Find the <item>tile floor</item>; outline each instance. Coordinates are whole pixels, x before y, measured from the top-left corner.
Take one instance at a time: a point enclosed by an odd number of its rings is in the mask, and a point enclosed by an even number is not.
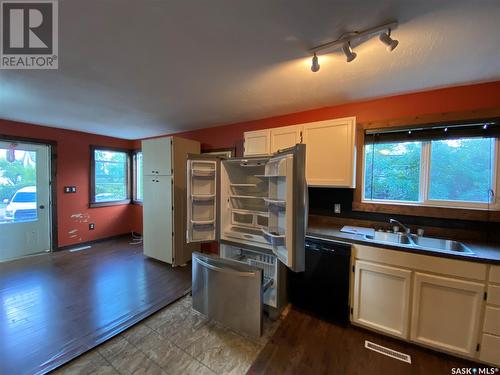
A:
[[[276,330],[286,313],[277,321],[264,320],[264,333],[262,337],[255,339],[242,336],[216,323],[210,321],[191,309],[191,296],[186,296],[124,332],[55,371],[54,374],[155,374],[245,374],[261,350]]]

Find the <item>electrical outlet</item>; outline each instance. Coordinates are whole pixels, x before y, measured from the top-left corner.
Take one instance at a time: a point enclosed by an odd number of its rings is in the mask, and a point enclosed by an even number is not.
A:
[[[95,224],[93,223],[89,223],[89,230],[94,230],[95,228]]]
[[[341,213],[341,204],[334,204],[334,213],[339,214]]]
[[[64,193],[76,193],[77,189],[76,186],[64,186]]]

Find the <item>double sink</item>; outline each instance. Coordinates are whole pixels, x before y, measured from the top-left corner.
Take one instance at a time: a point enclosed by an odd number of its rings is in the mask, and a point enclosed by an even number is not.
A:
[[[365,240],[380,242],[418,249],[427,249],[447,252],[451,253],[474,254],[466,245],[460,242],[456,241],[436,238],[420,236],[398,232],[395,233],[391,232],[381,232],[377,231],[372,235],[364,235]]]

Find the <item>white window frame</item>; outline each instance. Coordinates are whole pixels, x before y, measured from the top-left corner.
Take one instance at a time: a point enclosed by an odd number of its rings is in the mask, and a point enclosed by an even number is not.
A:
[[[132,195],[133,199],[133,203],[140,204],[144,203],[143,202],[143,197],[139,199],[138,194],[138,190],[139,180],[142,180],[142,175],[138,175],[138,156],[139,154],[143,155],[142,150],[135,150],[133,153],[132,162],[132,166],[133,184],[132,182],[133,190]],[[144,186],[141,187],[144,189]],[[144,193],[144,191],[141,192]]]
[[[363,148],[362,163],[362,187],[362,203],[370,203],[396,205],[413,206],[441,207],[467,209],[492,210],[500,210],[500,200],[498,196],[500,175],[500,139],[496,138],[493,147],[492,170],[492,184],[491,188],[494,194],[491,203],[463,201],[433,200],[428,198],[430,182],[430,177],[431,141],[422,141],[420,166],[419,191],[419,197],[418,201],[408,201],[390,200],[370,199],[365,197],[365,177],[366,143]]]

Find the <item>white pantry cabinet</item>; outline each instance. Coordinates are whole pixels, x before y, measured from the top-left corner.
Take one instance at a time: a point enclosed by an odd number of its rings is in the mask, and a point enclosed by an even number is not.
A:
[[[244,133],[245,143],[244,156],[249,156],[269,154],[292,146],[298,143],[306,143],[306,177],[308,185],[313,186],[343,187],[354,188],[355,184],[356,144],[355,146],[356,120],[355,116],[296,125],[249,132]]]
[[[244,156],[253,156],[268,155],[271,153],[270,146],[270,129],[263,129],[265,130],[252,131],[244,133]]]
[[[480,328],[482,304],[485,289],[484,284],[452,278],[416,272],[414,277],[413,307],[410,339],[413,341],[459,354],[473,357],[476,351],[478,334]]]
[[[172,239],[173,229],[173,223],[172,194],[173,176],[150,176],[146,175],[143,180],[144,192],[143,210],[145,214],[143,216],[143,227],[144,249],[146,255],[165,262],[172,263],[173,251],[173,243]]]
[[[186,159],[188,154],[200,154],[200,143],[198,142],[177,137],[164,137],[142,141],[144,194],[143,199],[143,223],[144,255],[176,266],[184,264],[191,259],[191,253],[199,249],[199,245],[193,244],[187,244],[185,239],[186,227],[185,217],[187,208],[186,197]]]
[[[163,137],[143,141],[142,144],[141,150],[143,154],[143,165],[144,169],[143,171],[144,175],[172,175],[173,171],[172,162],[172,137]]]
[[[386,266],[358,260],[355,264],[354,287],[353,322],[391,335],[403,338],[408,338],[409,309],[410,295],[411,271],[399,268]]]

